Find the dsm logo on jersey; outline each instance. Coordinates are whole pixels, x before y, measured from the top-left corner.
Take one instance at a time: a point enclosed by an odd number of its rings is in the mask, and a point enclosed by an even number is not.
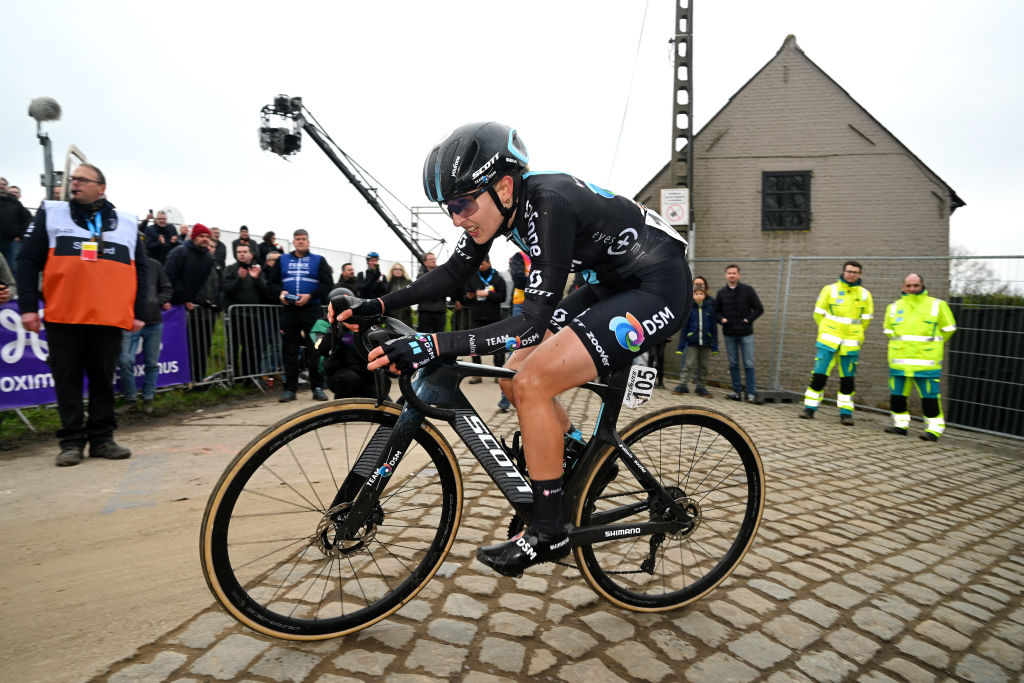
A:
[[[609,323],[609,329],[615,333],[616,339],[620,346],[630,351],[635,352],[639,351],[645,338],[644,333],[644,329],[639,320],[630,313],[626,312],[625,317],[621,316],[614,317]]]

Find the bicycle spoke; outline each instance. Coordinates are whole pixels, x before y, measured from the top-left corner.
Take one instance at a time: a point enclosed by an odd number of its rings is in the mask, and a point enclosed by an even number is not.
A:
[[[622,434],[623,441],[664,489],[653,491],[638,486],[632,472],[625,468],[601,490],[587,490],[576,508],[582,526],[602,524],[641,524],[655,520],[675,523],[677,530],[598,542],[577,549],[577,563],[588,582],[599,593],[622,606],[647,611],[675,608],[699,598],[730,573],[751,543],[762,508],[761,467],[756,454],[738,428],[707,409],[675,408],[662,411],[663,417],[642,418]],[[588,486],[600,481],[601,463],[595,463]],[[678,517],[680,508],[686,511],[689,520]],[[665,494],[678,504],[666,505]]]
[[[456,529],[460,500],[454,456],[424,430],[416,433],[375,506],[342,537],[339,532],[352,506],[337,495],[361,455],[383,443],[394,427],[398,412],[352,404],[308,411],[310,418],[284,423],[283,429],[256,442],[265,445],[239,455],[247,465],[231,465],[232,478],[221,484],[223,493],[210,496],[222,512],[207,507],[203,551],[215,568],[206,575],[216,595],[240,620],[268,635],[326,637],[356,630],[377,621],[404,604],[441,565]],[[365,474],[351,480],[357,487]]]

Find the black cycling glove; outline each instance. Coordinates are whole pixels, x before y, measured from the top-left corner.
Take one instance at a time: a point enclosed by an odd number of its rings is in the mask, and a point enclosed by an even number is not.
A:
[[[424,367],[439,358],[432,336],[428,334],[417,334],[402,337],[388,341],[382,347],[390,363],[394,364],[402,374],[408,373]]]
[[[346,309],[351,309],[354,316],[365,317],[375,317],[383,314],[383,305],[379,299],[361,299],[347,295],[339,295],[331,299],[331,306],[336,317]]]

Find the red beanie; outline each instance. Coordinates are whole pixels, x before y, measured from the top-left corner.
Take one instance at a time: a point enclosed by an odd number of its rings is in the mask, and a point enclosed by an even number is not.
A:
[[[190,235],[193,239],[197,236],[202,234],[211,235],[211,231],[204,225],[200,223],[195,223],[192,227]]]

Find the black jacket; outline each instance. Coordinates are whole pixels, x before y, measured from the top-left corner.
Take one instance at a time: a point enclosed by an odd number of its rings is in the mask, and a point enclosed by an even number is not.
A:
[[[226,267],[227,247],[222,241],[218,240],[214,242],[215,247],[214,250],[214,255],[215,261],[220,269],[222,270]]]
[[[252,262],[263,266],[263,261],[261,261],[257,243],[251,238],[244,238],[239,237],[231,242],[231,250],[230,257],[235,260],[237,260],[237,254],[236,249],[239,244],[246,244],[249,248],[253,256]]]
[[[239,277],[239,272],[243,267],[241,263],[235,263],[225,268],[222,295],[222,302],[224,307],[243,304],[252,305],[270,303],[269,291],[264,275],[255,276],[251,274],[244,277]]]
[[[24,235],[24,233],[31,221],[31,214],[16,197],[8,194],[0,195],[0,241],[9,242]],[[7,264],[13,269],[15,264]]]
[[[713,305],[717,320],[722,326],[723,336],[748,336],[754,333],[753,322],[763,314],[764,310],[761,302],[754,288],[739,281],[735,289],[726,286],[720,289],[715,296]],[[723,317],[728,322],[722,323]]]
[[[506,282],[498,271],[492,268],[487,273],[478,271],[466,284],[462,302],[470,307],[474,327],[483,322],[494,322],[502,319],[501,310],[501,304],[505,301],[507,293]],[[475,292],[481,289],[487,289],[489,285],[494,288],[483,301],[476,299]],[[469,296],[472,292],[473,296]]]
[[[381,297],[388,293],[388,286],[386,278],[382,275],[379,269],[369,269],[357,275],[357,284],[358,290],[355,294],[364,299],[371,299]]]
[[[345,288],[351,291],[353,296],[358,296],[358,278],[354,277],[349,280],[344,279],[343,277],[340,277],[335,286],[337,288]]]
[[[168,254],[165,266],[166,273],[174,289],[171,304],[178,305],[190,302],[198,304],[207,303],[201,299],[201,293],[215,265],[214,258],[207,249],[196,246],[191,240],[188,240],[176,247]]]
[[[144,322],[148,324],[162,322],[162,305],[171,301],[173,293],[173,288],[167,276],[163,267],[158,260],[150,257],[148,261],[147,294]]]
[[[43,272],[49,255],[49,237],[46,224],[46,211],[41,206],[35,215],[33,231],[23,239],[14,271],[18,287],[18,305],[21,313],[37,312],[39,308],[40,290],[40,279],[39,274]],[[90,208],[73,201],[69,202],[71,218],[75,224],[84,229],[89,229],[88,223],[98,210],[102,218],[102,231],[106,232],[116,228],[115,206],[105,198],[98,201],[98,208]],[[148,265],[143,242],[140,236],[136,240],[134,257],[136,277],[136,293],[134,307],[134,319],[145,320]]]
[[[174,248],[179,245],[179,234],[174,225],[168,222],[162,228],[156,223],[149,224],[148,219],[144,219],[140,225],[140,229],[144,235],[147,254],[162,264],[166,262],[167,254]],[[159,236],[164,236],[164,242],[160,243]]]

